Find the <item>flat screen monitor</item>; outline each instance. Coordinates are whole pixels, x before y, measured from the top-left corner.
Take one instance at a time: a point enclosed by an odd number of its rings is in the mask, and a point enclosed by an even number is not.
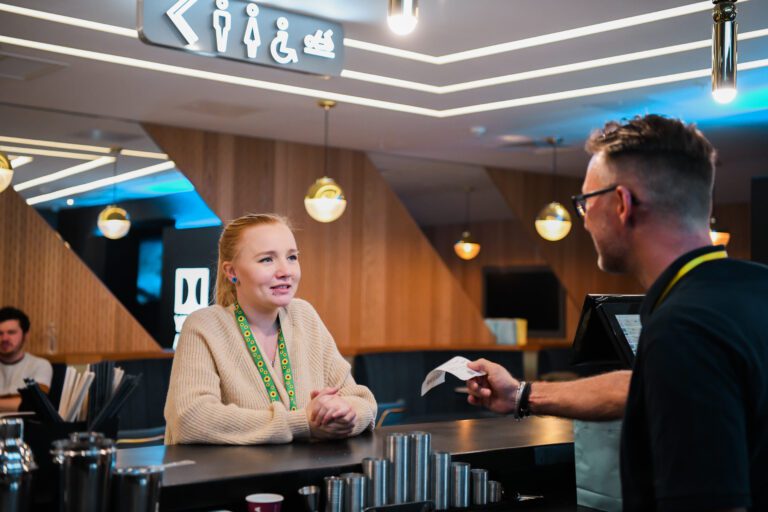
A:
[[[518,267],[484,267],[484,318],[526,318],[528,325],[528,337],[556,337],[563,336],[565,332],[565,314],[564,302],[565,292],[557,277],[549,267],[541,266],[522,266]]]
[[[588,294],[585,299],[573,345],[573,365],[593,366],[596,370],[631,369],[633,365],[641,330],[640,311],[643,295],[598,295]]]

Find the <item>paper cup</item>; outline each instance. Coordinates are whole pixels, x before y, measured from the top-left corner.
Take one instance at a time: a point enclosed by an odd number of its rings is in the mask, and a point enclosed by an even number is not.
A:
[[[248,512],[280,512],[282,503],[284,499],[282,495],[276,494],[263,493],[259,494],[254,494],[248,495],[245,499],[248,509],[247,507]]]

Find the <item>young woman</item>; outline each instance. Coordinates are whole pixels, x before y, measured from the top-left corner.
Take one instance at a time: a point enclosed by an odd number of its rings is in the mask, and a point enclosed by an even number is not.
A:
[[[368,388],[356,384],[350,373],[350,366],[339,353],[332,337],[314,309],[308,302],[294,298],[301,276],[297,245],[291,229],[283,218],[272,214],[251,214],[234,220],[226,226],[220,238],[216,292],[216,304],[191,314],[183,326],[174,360],[165,411],[167,444],[198,443],[233,444],[283,443],[302,438],[332,439],[352,436],[374,427],[376,401]]]

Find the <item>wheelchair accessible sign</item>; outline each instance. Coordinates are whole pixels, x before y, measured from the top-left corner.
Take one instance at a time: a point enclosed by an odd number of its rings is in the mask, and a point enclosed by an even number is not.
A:
[[[343,67],[344,48],[341,24],[327,20],[289,12],[241,0],[139,0],[138,13],[138,30],[141,40],[149,44],[188,51],[194,53],[283,69],[328,76],[339,76]]]

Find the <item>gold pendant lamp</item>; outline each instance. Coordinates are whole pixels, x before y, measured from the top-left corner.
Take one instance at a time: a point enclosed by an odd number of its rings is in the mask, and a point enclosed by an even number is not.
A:
[[[130,217],[125,209],[121,208],[116,205],[116,183],[113,183],[113,203],[100,212],[97,221],[97,225],[102,234],[107,238],[113,240],[121,239],[127,235],[131,226]],[[114,157],[113,172],[113,178],[117,173],[118,158],[123,148],[115,147],[111,149]]]
[[[472,260],[479,254],[481,247],[479,243],[473,238],[469,230],[470,214],[470,198],[473,188],[469,187],[466,190],[465,228],[460,238],[454,245],[454,250],[457,256],[464,260]]]
[[[559,202],[553,200],[540,211],[535,220],[535,228],[538,234],[544,239],[550,241],[557,241],[561,240],[567,236],[571,229],[572,223],[570,215],[567,209]],[[552,146],[552,180],[553,184],[552,189],[552,195],[554,199],[556,189],[557,161],[557,146],[563,142],[560,138],[549,137],[546,142]]]
[[[327,223],[337,220],[345,211],[347,202],[342,189],[333,179],[328,177],[329,156],[328,143],[328,120],[329,110],[336,105],[336,101],[323,100],[317,103],[324,111],[324,176],[318,179],[310,186],[304,200],[305,208],[309,215],[318,222]]]

